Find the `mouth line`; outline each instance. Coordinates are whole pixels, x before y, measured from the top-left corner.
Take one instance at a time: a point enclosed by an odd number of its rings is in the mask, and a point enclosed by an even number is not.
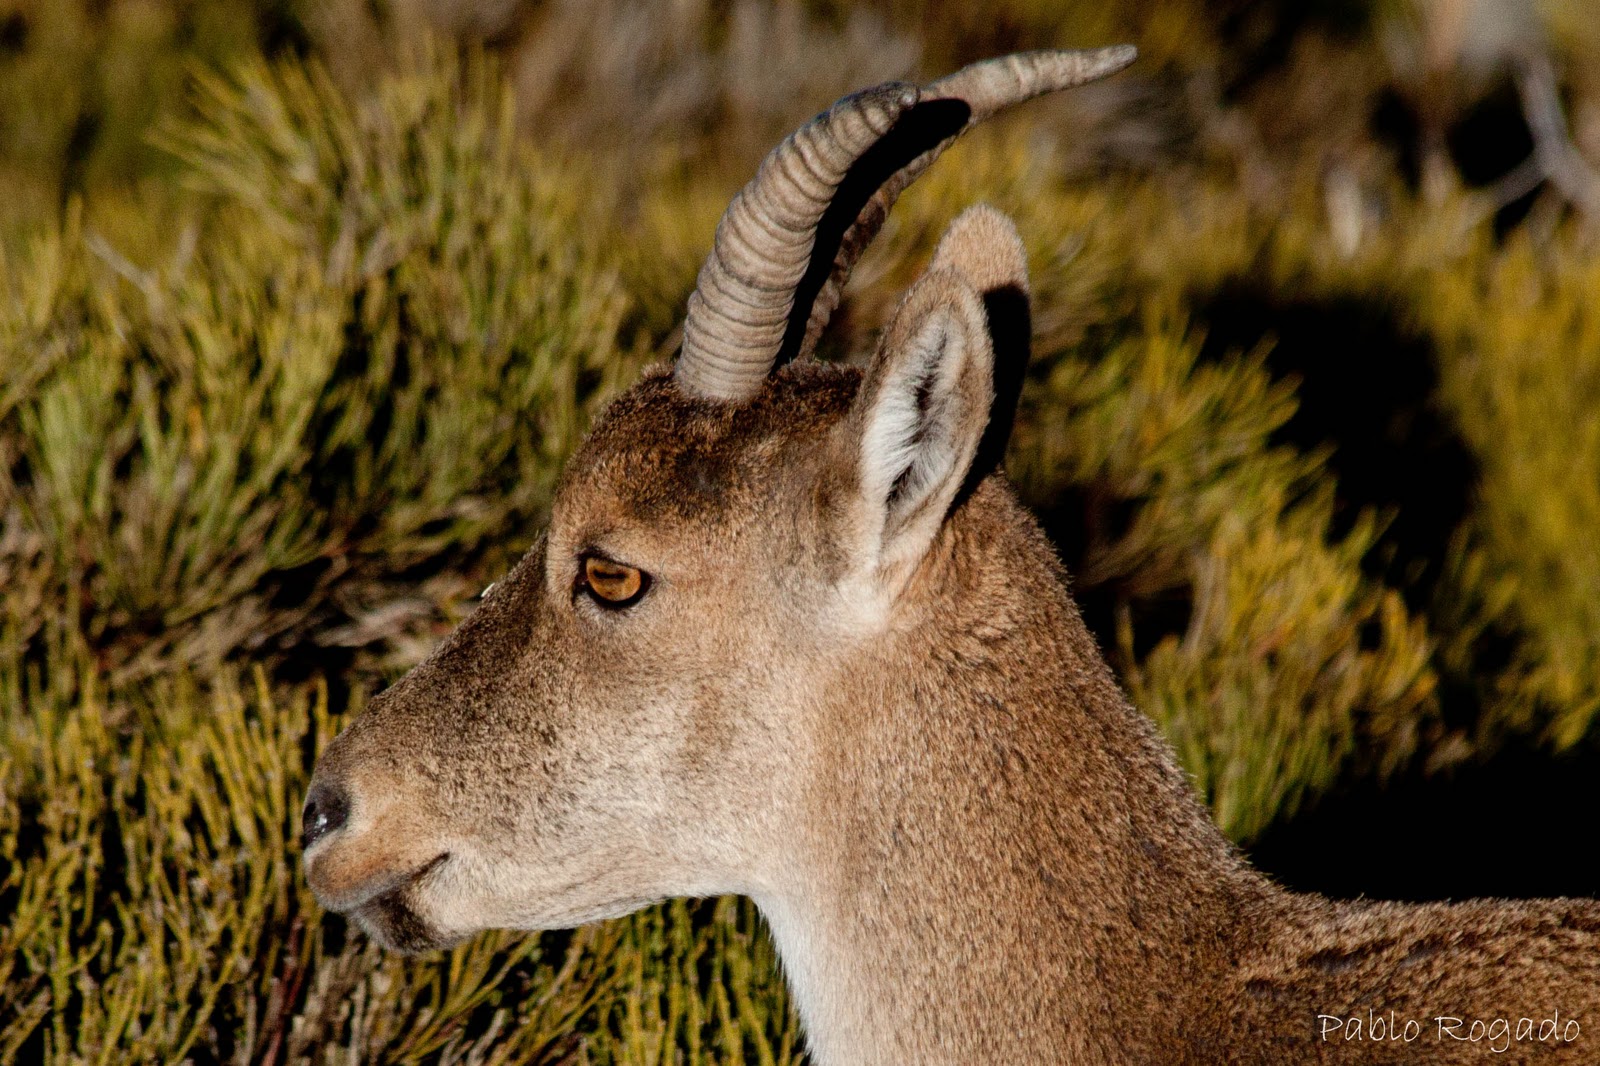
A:
[[[394,885],[379,895],[384,895],[402,892],[418,883],[425,877],[443,864],[451,857],[451,853],[447,851],[441,853],[406,875]]]
[[[347,912],[372,935],[386,946],[410,954],[422,952],[447,945],[450,941],[405,898],[405,892],[450,858],[450,852],[445,852],[419,867],[393,885],[369,898]]]
[[[367,907],[399,900],[401,895],[451,858],[451,852],[445,851],[406,873],[387,879],[374,890],[361,898],[337,909],[341,913],[350,914]]]

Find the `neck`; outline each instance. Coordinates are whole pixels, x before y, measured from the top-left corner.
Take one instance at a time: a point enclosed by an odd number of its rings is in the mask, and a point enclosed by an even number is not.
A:
[[[1167,998],[1186,985],[1183,945],[1228,937],[1240,894],[1269,892],[1240,862],[1194,798],[1148,721],[1126,703],[1072,606],[1048,545],[1004,489],[990,482],[952,523],[925,588],[939,588],[938,607],[884,636],[874,654],[831,684],[828,734],[847,740],[814,772],[807,810],[825,812],[808,823],[781,888],[758,900],[769,919],[819,1064],[970,1061],[1099,1061],[1142,1041],[1158,1046],[1181,1019]],[[1107,1032],[1102,1021],[1113,1011],[1143,1030]],[[1015,572],[1039,572],[1044,588],[1018,589]],[[992,572],[983,560],[1008,559],[1012,572]]]
[[[1472,1019],[1561,1017],[1600,1029],[1600,904],[1584,900],[1425,904],[1344,904],[1282,892],[1248,867],[1216,829],[1148,720],[1128,705],[1073,608],[1047,542],[1003,487],[990,481],[953,522],[927,587],[940,589],[936,605],[829,682],[820,726],[829,754],[807,760],[808,793],[774,876],[755,897],[770,923],[818,1066],[915,1062],[1211,1063],[1481,1061],[1482,1046],[1439,1035],[1437,1015]],[[1415,1020],[1426,1045],[1349,1036],[1381,1014],[1387,1026]],[[1565,1050],[1593,1062],[1593,1028],[1586,1040]],[[1025,590],[1015,577],[1029,572],[1054,578]]]

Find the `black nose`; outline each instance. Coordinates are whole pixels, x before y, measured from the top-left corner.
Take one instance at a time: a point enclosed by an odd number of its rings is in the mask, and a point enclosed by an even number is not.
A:
[[[319,781],[313,785],[307,798],[302,817],[302,847],[307,850],[318,840],[342,827],[349,818],[349,802],[343,791]]]

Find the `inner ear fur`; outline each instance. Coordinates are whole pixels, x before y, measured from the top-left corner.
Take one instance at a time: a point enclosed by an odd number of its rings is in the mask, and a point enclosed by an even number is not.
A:
[[[908,292],[889,324],[845,430],[858,470],[859,511],[866,541],[862,544],[879,569],[906,572],[926,552],[967,477],[987,424],[993,397],[993,355],[982,298],[966,274],[952,265],[932,268]]]

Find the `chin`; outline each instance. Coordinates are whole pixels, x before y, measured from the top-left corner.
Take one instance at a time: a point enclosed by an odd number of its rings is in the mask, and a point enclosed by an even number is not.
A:
[[[465,939],[467,934],[447,932],[423,915],[408,898],[408,889],[400,888],[383,894],[365,903],[351,913],[351,917],[373,939],[385,948],[412,955],[450,947]]]

